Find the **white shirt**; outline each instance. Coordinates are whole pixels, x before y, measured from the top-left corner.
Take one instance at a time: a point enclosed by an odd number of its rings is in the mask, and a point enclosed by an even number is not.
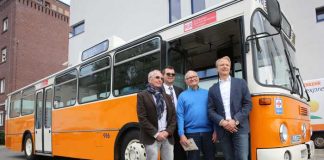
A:
[[[161,119],[158,119],[158,132],[160,132],[166,130],[167,124],[166,116],[167,116],[166,104],[165,102],[163,103],[164,107],[164,111],[163,111]],[[153,94],[152,94],[155,105],[156,103],[156,99]],[[157,135],[157,134],[156,132],[155,139]]]
[[[173,85],[169,86],[164,83],[163,82],[163,86],[165,90],[166,94],[171,95],[171,93],[169,87],[172,87],[173,97],[173,101],[175,108],[176,111],[177,109],[177,98]]]
[[[224,107],[225,113],[225,117],[226,115],[225,119],[227,120],[232,119],[231,117],[230,100],[231,83],[231,78],[230,76],[225,80],[219,80],[219,83],[221,95]]]

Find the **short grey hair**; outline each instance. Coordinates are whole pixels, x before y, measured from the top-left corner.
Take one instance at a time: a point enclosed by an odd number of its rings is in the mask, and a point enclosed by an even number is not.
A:
[[[150,80],[154,75],[159,73],[162,74],[161,71],[160,71],[156,69],[157,70],[153,70],[149,72],[148,77],[148,83]]]
[[[216,68],[217,68],[220,61],[223,60],[227,60],[230,64],[231,66],[231,61],[229,56],[224,56],[224,57],[217,59],[215,63]]]
[[[198,76],[197,72],[193,71],[194,70],[191,70],[187,71],[185,75],[185,79],[188,78],[189,73],[193,73],[197,76]]]

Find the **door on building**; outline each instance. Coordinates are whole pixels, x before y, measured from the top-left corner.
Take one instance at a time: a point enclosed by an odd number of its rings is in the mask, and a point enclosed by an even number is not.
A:
[[[36,93],[36,104],[35,125],[35,151],[38,153],[43,153],[48,154],[52,153],[52,105],[53,91],[52,86],[46,88],[38,90]]]

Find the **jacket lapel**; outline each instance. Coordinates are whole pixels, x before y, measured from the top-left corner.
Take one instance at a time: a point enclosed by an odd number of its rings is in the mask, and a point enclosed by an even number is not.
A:
[[[219,101],[220,103],[221,101],[221,105],[224,107],[222,99],[220,90],[220,86],[219,82],[218,82],[215,87],[216,87],[216,96]]]

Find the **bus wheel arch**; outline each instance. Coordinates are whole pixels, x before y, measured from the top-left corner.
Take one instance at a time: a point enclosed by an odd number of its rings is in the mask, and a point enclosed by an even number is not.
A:
[[[34,144],[32,134],[31,135],[30,131],[25,131],[24,135],[23,136],[22,150],[24,151],[25,156],[27,160],[31,160],[35,159],[34,150]]]
[[[130,123],[126,125],[120,130],[120,131],[117,137],[117,139],[115,143],[115,159],[127,160],[130,159],[145,159],[146,155],[144,145],[140,143],[139,138],[139,136],[140,132],[138,123]]]

